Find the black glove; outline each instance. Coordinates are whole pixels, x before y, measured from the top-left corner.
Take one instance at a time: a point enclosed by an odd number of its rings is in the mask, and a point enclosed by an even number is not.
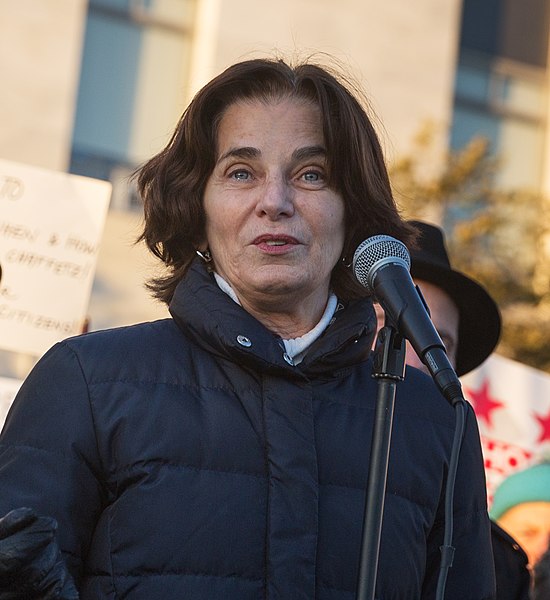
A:
[[[0,519],[0,600],[78,600],[78,594],[55,539],[57,523],[52,517],[39,517],[29,508],[17,508]]]

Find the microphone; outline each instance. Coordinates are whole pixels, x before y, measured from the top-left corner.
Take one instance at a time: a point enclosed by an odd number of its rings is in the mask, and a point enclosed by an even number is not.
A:
[[[408,340],[420,359],[426,366],[444,397],[453,405],[458,401],[463,399],[460,382],[447,356],[445,347],[430,318],[420,293],[410,275],[410,256],[406,246],[400,241],[388,235],[376,235],[365,240],[358,246],[354,254],[352,265],[356,279],[373,294],[402,336]]]

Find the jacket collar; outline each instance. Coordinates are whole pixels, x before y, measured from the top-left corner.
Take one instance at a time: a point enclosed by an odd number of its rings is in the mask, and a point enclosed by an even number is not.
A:
[[[376,319],[371,299],[363,299],[345,304],[340,303],[331,323],[320,338],[314,342],[301,363],[295,367],[287,362],[283,343],[280,337],[270,331],[220,289],[213,277],[199,260],[195,260],[186,275],[176,288],[169,310],[180,330],[202,348],[222,358],[247,365],[262,371],[283,371],[300,376],[311,373],[344,368],[364,360],[370,352],[376,328]]]

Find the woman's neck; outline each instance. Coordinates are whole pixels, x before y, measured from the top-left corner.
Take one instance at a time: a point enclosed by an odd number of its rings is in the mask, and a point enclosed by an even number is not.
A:
[[[256,299],[251,303],[248,299],[239,297],[235,291],[228,282],[216,273],[214,273],[218,286],[267,328],[284,339],[293,339],[301,337],[310,331],[318,324],[326,309],[329,293],[324,297],[316,296],[309,299],[302,298],[298,303],[288,299],[284,302],[272,295],[268,295],[262,300]]]

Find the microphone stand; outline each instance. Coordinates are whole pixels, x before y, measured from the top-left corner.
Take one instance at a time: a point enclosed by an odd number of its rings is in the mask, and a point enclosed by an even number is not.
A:
[[[396,382],[404,380],[405,364],[405,340],[386,319],[386,325],[379,331],[374,354],[374,364],[373,377],[378,379],[378,389],[367,485],[367,493],[363,525],[361,555],[358,582],[357,600],[374,600],[385,497],[396,388]]]

